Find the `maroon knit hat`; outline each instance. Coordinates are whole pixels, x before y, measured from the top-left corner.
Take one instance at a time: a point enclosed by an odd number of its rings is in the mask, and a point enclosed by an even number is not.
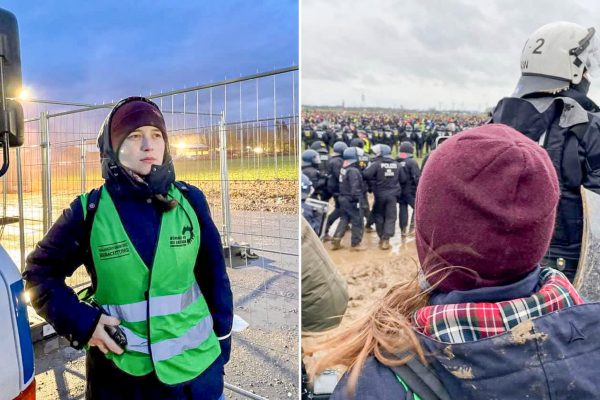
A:
[[[553,231],[559,195],[559,187],[557,175],[546,151],[536,143],[512,128],[499,124],[490,124],[466,131],[448,139],[431,154],[418,185],[415,208],[416,244],[422,271],[431,285],[439,282],[438,290],[445,292],[508,284],[518,280],[534,269],[547,251]]]
[[[131,132],[140,127],[145,126],[153,126],[157,128],[161,131],[166,142],[167,142],[166,125],[162,114],[158,108],[149,102],[141,100],[133,100],[124,104],[117,109],[111,117],[110,134],[111,148],[117,153],[120,146],[124,140]]]

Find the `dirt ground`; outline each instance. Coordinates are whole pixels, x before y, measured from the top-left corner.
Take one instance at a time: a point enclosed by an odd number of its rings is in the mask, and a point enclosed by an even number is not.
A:
[[[361,252],[349,252],[350,236],[348,232],[341,243],[346,247],[336,251],[332,251],[330,246],[327,242],[325,245],[332,260],[348,283],[349,301],[347,310],[342,321],[344,325],[354,320],[365,313],[371,306],[384,296],[393,284],[414,278],[417,270],[417,255],[413,236],[408,236],[403,242],[398,234],[389,241],[393,249],[385,251],[378,248],[378,238],[375,232],[369,233],[365,232],[363,242],[369,250]]]
[[[414,278],[417,272],[418,259],[414,240],[414,236],[409,235],[405,240],[401,240],[399,233],[390,239],[391,250],[381,250],[378,246],[379,238],[375,232],[365,232],[362,243],[367,247],[367,251],[357,252],[350,252],[350,232],[348,232],[342,241],[343,248],[332,252],[330,243],[324,243],[332,260],[348,284],[348,290],[349,298],[348,307],[342,321],[342,326],[345,326],[364,314],[385,295],[390,288],[396,283]],[[302,357],[305,365],[309,366],[313,361],[311,357]],[[312,338],[303,337],[302,341],[303,345],[312,342]],[[338,367],[337,371],[340,376],[343,372],[343,367]]]
[[[231,210],[274,212],[288,214],[296,214],[298,209],[298,185],[297,180],[287,180],[278,179],[271,181],[260,180],[250,181],[230,181],[229,185],[230,201]],[[220,182],[202,182],[200,186],[204,192],[208,199],[220,199],[221,187]]]

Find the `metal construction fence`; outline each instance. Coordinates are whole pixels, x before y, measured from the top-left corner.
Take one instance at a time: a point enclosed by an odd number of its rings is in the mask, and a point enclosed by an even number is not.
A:
[[[219,229],[227,253],[232,253],[228,244],[246,242],[260,258],[239,262],[234,254],[228,254],[229,272],[235,299],[236,313],[249,323],[250,329],[234,337],[234,351],[228,379],[238,386],[247,387],[248,379],[252,379],[254,391],[260,394],[263,385],[271,389],[264,394],[276,397],[297,391],[298,273],[298,117],[298,67],[291,67],[278,70],[147,96],[157,103],[165,116],[177,179],[200,187],[207,197],[213,218]],[[1,181],[3,204],[0,232],[3,246],[23,270],[26,257],[61,214],[78,195],[103,184],[96,140],[99,129],[114,104],[91,105],[38,100],[26,103],[25,145],[11,151],[11,167]],[[89,284],[89,276],[82,266],[67,281],[74,288]],[[253,376],[263,370],[265,377]]]

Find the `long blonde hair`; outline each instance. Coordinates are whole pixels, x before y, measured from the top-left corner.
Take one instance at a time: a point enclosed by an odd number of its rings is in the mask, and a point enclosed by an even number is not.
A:
[[[398,283],[391,287],[384,297],[372,306],[372,309],[363,316],[345,327],[340,327],[327,332],[306,335],[317,339],[313,342],[307,342],[303,347],[304,354],[309,355],[319,353],[313,363],[306,368],[311,379],[326,368],[342,365],[349,368],[348,387],[349,393],[354,391],[360,372],[369,356],[372,355],[381,363],[388,366],[404,365],[414,357],[418,357],[425,364],[425,352],[411,322],[412,315],[419,309],[427,305],[431,291],[455,269],[462,269],[477,274],[472,269],[447,265],[426,276],[418,275],[407,281]],[[442,263],[441,254],[449,250],[459,249],[471,254],[477,254],[467,246],[456,244],[442,245],[437,251],[430,249],[423,263]],[[420,282],[429,281],[434,274],[441,274],[441,278],[432,286],[422,287]]]
[[[367,358],[372,354],[381,363],[391,366],[405,364],[414,354],[425,361],[423,349],[416,334],[411,325],[410,316],[413,312],[427,304],[429,293],[421,289],[416,277],[410,281],[397,284],[393,286],[371,311],[345,327],[341,327],[323,334],[313,335],[317,338],[316,343],[304,345],[303,352],[308,355],[323,351],[327,352],[318,357],[312,365],[308,367],[308,372],[311,377],[329,367],[340,365],[349,366],[349,390],[353,390],[357,382],[359,374]],[[399,358],[397,354],[406,354]]]

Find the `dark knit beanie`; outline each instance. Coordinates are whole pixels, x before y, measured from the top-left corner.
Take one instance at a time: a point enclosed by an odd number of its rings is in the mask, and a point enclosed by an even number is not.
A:
[[[120,146],[124,140],[131,132],[140,127],[145,126],[152,126],[157,128],[162,132],[165,142],[167,142],[166,125],[163,116],[159,109],[152,104],[148,102],[140,100],[134,100],[124,104],[115,111],[111,118],[110,135],[111,148],[117,153]]]
[[[553,231],[559,195],[559,185],[556,173],[546,151],[536,143],[510,127],[499,124],[490,124],[463,132],[446,140],[443,145],[431,153],[418,185],[415,209],[416,244],[422,271],[430,284],[439,283],[438,290],[445,292],[503,285],[515,282],[534,269],[547,251]]]

